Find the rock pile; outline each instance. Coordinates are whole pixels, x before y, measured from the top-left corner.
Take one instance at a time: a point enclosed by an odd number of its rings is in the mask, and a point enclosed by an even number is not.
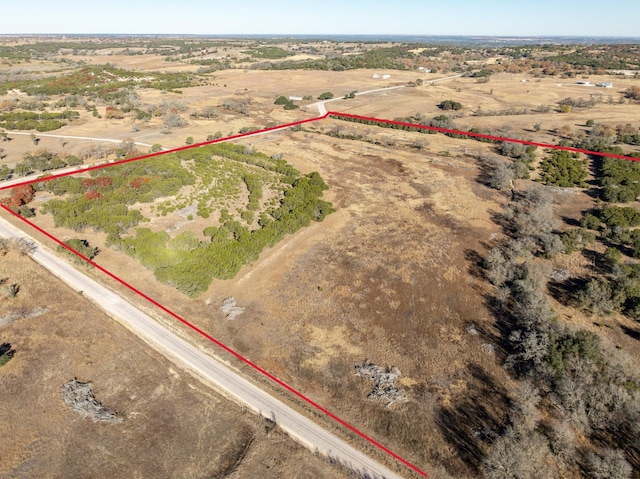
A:
[[[7,325],[19,319],[23,319],[36,317],[41,315],[47,312],[49,308],[38,307],[28,310],[22,310],[15,312],[9,314],[0,318],[0,326]]]
[[[234,320],[238,316],[244,312],[244,308],[237,306],[235,298],[231,297],[225,299],[222,303],[221,309],[226,315],[226,319],[230,320]]]
[[[406,395],[395,383],[400,376],[400,371],[395,367],[382,368],[366,360],[363,364],[356,363],[355,368],[357,376],[366,378],[374,382],[375,386],[372,392],[367,397],[372,400],[386,402],[388,406],[396,402],[403,402],[408,400]]]
[[[63,402],[72,410],[77,412],[84,417],[89,417],[95,422],[101,421],[117,423],[122,422],[122,418],[116,417],[115,413],[108,410],[97,401],[92,391],[90,382],[83,383],[74,378],[74,379],[65,383],[62,387],[61,393]]]

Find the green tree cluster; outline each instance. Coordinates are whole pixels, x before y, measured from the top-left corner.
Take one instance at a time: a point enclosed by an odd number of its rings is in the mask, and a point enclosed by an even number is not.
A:
[[[570,152],[565,150],[553,150],[550,156],[544,158],[540,166],[542,182],[548,185],[552,185],[562,187],[572,187],[576,186],[584,188],[587,186],[585,180],[588,175],[586,168],[586,160],[579,160],[579,154]]]
[[[72,121],[80,117],[78,111],[66,110],[62,112],[44,112],[40,113],[32,112],[10,112],[0,113],[0,128],[12,130],[29,130],[34,129],[40,132],[52,131],[60,128],[68,124],[68,121]]]
[[[126,253],[138,259],[144,266],[154,270],[154,274],[159,281],[173,286],[183,293],[193,297],[197,296],[207,289],[214,278],[225,279],[232,278],[243,265],[256,260],[263,249],[275,245],[287,234],[291,234],[314,221],[322,221],[326,215],[333,211],[331,204],[320,199],[322,193],[328,187],[316,172],[300,177],[287,189],[279,207],[266,216],[261,218],[260,228],[252,231],[232,219],[227,219],[221,227],[207,227],[204,231],[205,236],[210,237],[210,242],[200,242],[188,231],[171,240],[166,232],[153,232],[147,228],[137,228],[135,237],[127,237],[118,242],[118,247]]]
[[[241,52],[248,55],[255,59],[283,59],[294,54],[287,51],[280,47],[274,46],[265,46],[243,51]]]
[[[244,174],[242,179],[248,189],[249,195],[247,208],[248,210],[257,211],[260,206],[260,201],[262,197],[263,191],[263,184],[260,176],[251,174]]]
[[[252,68],[257,69],[288,70],[297,70],[302,69],[306,70],[341,71],[363,68],[378,69],[388,69],[405,70],[416,62],[417,56],[410,45],[396,46],[377,48],[355,55],[343,55],[333,58],[328,58],[313,60],[296,61],[288,60],[276,62],[263,62],[252,65]]]
[[[600,177],[599,182],[602,187],[602,197],[605,201],[614,202],[627,202],[634,201],[640,194],[640,166],[637,162],[627,161],[609,157],[602,159],[600,170]]]
[[[123,231],[136,225],[144,218],[138,210],[131,210],[126,206],[138,202],[147,203],[159,198],[175,195],[182,186],[190,185],[195,182],[195,177],[181,165],[180,158],[174,155],[166,155],[161,157],[118,165],[106,170],[98,170],[91,172],[91,178],[64,177],[43,183],[42,188],[56,195],[68,195],[67,199],[53,199],[43,205],[42,212],[53,214],[56,226],[63,226],[78,231],[88,228],[106,232],[110,243],[116,242]]]
[[[286,161],[249,150],[241,145],[221,143],[136,162],[127,163],[105,170],[97,170],[88,178],[65,177],[43,183],[42,187],[57,195],[65,195],[64,199],[52,199],[44,205],[42,211],[53,215],[56,226],[64,226],[77,231],[89,228],[107,233],[107,244],[136,258],[146,267],[152,269],[158,280],[176,287],[185,294],[196,296],[207,289],[213,278],[227,279],[233,277],[241,266],[255,260],[264,248],[275,245],[281,238],[315,221],[321,221],[333,210],[330,203],[323,201],[321,197],[327,186],[318,173],[303,175]],[[172,239],[166,232],[155,232],[147,228],[138,228],[133,235],[127,234],[144,220],[140,212],[127,206],[136,203],[150,202],[157,198],[176,196],[182,186],[196,183],[196,176],[181,165],[188,160],[194,172],[198,172],[198,180],[209,184],[210,180],[203,172],[215,165],[214,156],[263,170],[279,177],[279,187],[284,190],[280,202],[260,214],[257,229],[250,229],[261,202],[264,185],[263,176],[244,167],[238,170],[249,194],[247,208],[241,214],[248,226],[244,226],[223,209],[219,227],[209,226],[203,231],[210,241],[200,241],[191,233],[184,233]],[[210,215],[205,201],[199,208],[205,218]]]
[[[181,88],[197,85],[199,81],[198,75],[192,73],[182,72],[163,73],[159,72],[139,72],[121,69],[108,65],[97,65],[93,66],[87,66],[63,75],[29,80],[19,80],[0,83],[0,91],[6,91],[12,89],[18,89],[30,95],[60,95],[81,94],[90,99],[100,98],[109,104],[118,105],[131,104],[127,99],[135,87],[146,88],[152,88],[179,93]]]
[[[275,100],[274,104],[279,105],[283,105],[285,110],[289,110],[298,109],[299,105],[295,104],[293,101],[288,98],[284,96],[280,96]]]

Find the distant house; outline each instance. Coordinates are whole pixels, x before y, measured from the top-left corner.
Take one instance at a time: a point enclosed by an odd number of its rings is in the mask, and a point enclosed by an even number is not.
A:
[[[380,78],[380,75],[378,74],[373,74],[373,78],[376,79]]]
[[[597,87],[608,88],[612,88],[613,86],[612,82],[600,82],[596,84]]]
[[[389,79],[391,76],[392,75],[386,74],[382,76],[382,79]]]
[[[289,96],[288,99],[292,101],[302,101],[303,99],[303,97],[297,96]]]
[[[578,81],[576,82],[578,85],[591,86],[591,83],[588,81]]]

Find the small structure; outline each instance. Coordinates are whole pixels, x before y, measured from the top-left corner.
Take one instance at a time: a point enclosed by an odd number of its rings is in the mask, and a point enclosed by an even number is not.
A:
[[[587,86],[591,86],[591,83],[588,81],[577,81],[576,83],[579,85]]]
[[[390,74],[386,74],[382,76],[382,79],[386,79],[384,80],[391,78],[391,75]]]
[[[380,75],[376,73],[377,74],[373,74],[373,78],[375,79],[379,79],[380,77]]]
[[[596,84],[597,87],[608,88],[612,88],[613,86],[612,82],[600,82]]]
[[[289,96],[288,99],[292,101],[302,101],[303,99],[303,97],[297,96]]]

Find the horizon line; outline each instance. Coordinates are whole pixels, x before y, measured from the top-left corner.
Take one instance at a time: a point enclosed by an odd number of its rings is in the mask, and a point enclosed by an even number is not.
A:
[[[414,37],[437,38],[449,37],[462,38],[495,38],[506,39],[575,38],[593,39],[597,38],[630,39],[640,39],[640,35],[623,35],[563,34],[534,34],[530,35],[488,34],[432,34],[410,33],[180,33],[176,32],[168,33],[136,33],[130,32],[124,33],[108,32],[92,33],[70,32],[23,32],[19,33],[0,33],[0,37],[25,36],[91,36],[95,37],[106,36],[130,36],[134,37],[155,36],[175,36],[198,37],[284,37],[333,37],[337,36],[344,37]]]

